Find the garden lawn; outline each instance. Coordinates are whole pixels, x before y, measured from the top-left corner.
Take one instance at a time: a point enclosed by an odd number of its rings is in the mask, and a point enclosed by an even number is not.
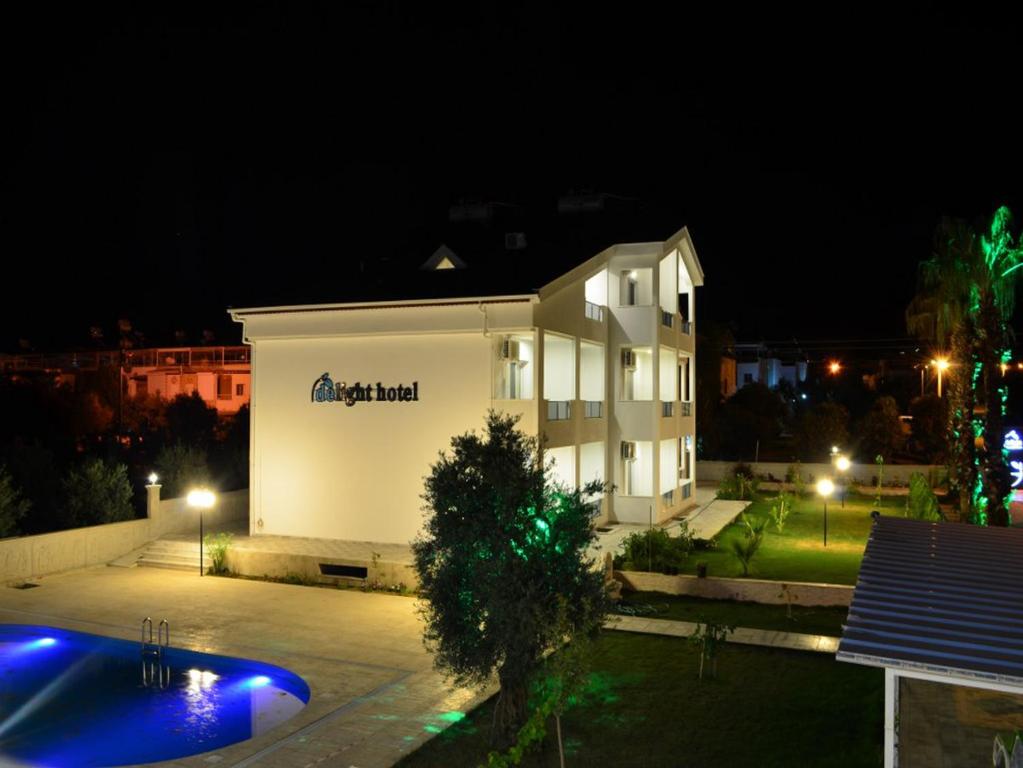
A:
[[[880,508],[873,504],[873,498],[851,495],[846,500],[844,508],[837,497],[828,501],[828,547],[823,544],[823,503],[818,496],[803,497],[796,502],[781,533],[769,522],[760,550],[752,561],[750,577],[770,580],[855,584],[871,523],[870,511],[877,509],[883,514],[902,514],[905,506],[905,497],[891,497],[883,499]],[[695,549],[690,555],[685,568],[685,573],[695,573],[699,562],[707,563],[707,576],[742,577],[742,567],[731,551],[732,542],[743,535],[743,524],[736,522],[723,529],[716,539],[716,547],[708,550]],[[746,515],[752,518],[768,517],[775,498],[759,495],[747,510]]]
[[[792,606],[792,619],[788,618],[786,606],[722,600],[715,600],[653,592],[623,592],[622,602],[627,605],[646,606],[653,609],[653,613],[642,615],[654,618],[703,623],[709,622],[731,626],[810,634],[819,634],[839,637],[847,615],[847,609],[843,607],[812,607]]]
[[[567,766],[682,766],[829,766],[836,768],[882,765],[883,671],[834,661],[832,656],[727,644],[720,650],[717,679],[697,680],[699,657],[696,647],[683,639],[606,631],[594,646],[591,684],[581,702],[567,712],[562,721]],[[404,768],[424,766],[473,766],[485,764],[494,702],[493,697],[399,763]],[[553,722],[539,752],[527,754],[522,766],[552,768],[559,765]]]

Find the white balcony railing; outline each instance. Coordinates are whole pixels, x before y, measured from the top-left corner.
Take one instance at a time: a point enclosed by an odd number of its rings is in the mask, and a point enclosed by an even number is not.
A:
[[[602,322],[604,318],[604,307],[600,305],[587,301],[585,303],[585,316],[590,319],[594,320],[598,322]]]
[[[571,405],[570,401],[547,401],[547,421],[556,421],[569,420],[571,417]]]

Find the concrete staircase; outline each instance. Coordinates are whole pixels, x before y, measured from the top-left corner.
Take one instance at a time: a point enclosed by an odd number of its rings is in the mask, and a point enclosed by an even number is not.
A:
[[[135,563],[139,566],[174,569],[181,570],[188,570],[198,573],[200,566],[199,545],[197,540],[189,541],[178,539],[159,539],[148,545]],[[209,567],[210,561],[207,553],[205,567]]]

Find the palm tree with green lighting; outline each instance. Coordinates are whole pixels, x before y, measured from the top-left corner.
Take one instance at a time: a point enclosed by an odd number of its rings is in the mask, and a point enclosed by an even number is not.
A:
[[[979,492],[975,498],[976,512],[981,521],[1004,527],[1010,523],[1008,502],[1011,490],[1006,455],[1003,445],[1005,407],[1008,392],[1004,376],[1005,366],[1011,358],[1009,324],[1014,310],[1017,279],[1023,266],[1023,248],[1018,245],[1011,231],[1011,212],[1004,205],[995,212],[987,234],[978,238],[980,259],[971,293],[971,312],[976,318],[976,359],[973,375],[983,396],[981,427],[978,436],[978,456]]]
[[[934,254],[920,265],[920,291],[907,310],[908,331],[941,344],[948,344],[954,364],[948,375],[949,421],[948,425],[950,489],[958,500],[960,516],[978,524],[1008,525],[1009,478],[1002,438],[1007,393],[1003,366],[1010,358],[1008,322],[1013,313],[1017,280],[1023,263],[1023,251],[1011,233],[1011,213],[1003,206],[996,211],[986,234],[978,236],[966,222],[945,219],[939,227]]]

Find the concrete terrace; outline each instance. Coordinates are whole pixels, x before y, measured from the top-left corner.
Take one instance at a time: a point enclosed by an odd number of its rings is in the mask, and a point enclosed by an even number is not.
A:
[[[310,703],[300,714],[268,733],[217,751],[162,764],[174,768],[273,766],[292,768],[320,765],[371,767],[391,765],[449,723],[451,712],[465,712],[489,694],[450,688],[432,666],[432,659],[423,646],[414,599],[397,596],[213,577],[171,570],[97,567],[36,579],[39,587],[25,591],[0,586],[0,622],[45,625],[137,641],[142,617],[170,620],[172,646],[253,659],[286,667],[304,678],[312,691]]]

